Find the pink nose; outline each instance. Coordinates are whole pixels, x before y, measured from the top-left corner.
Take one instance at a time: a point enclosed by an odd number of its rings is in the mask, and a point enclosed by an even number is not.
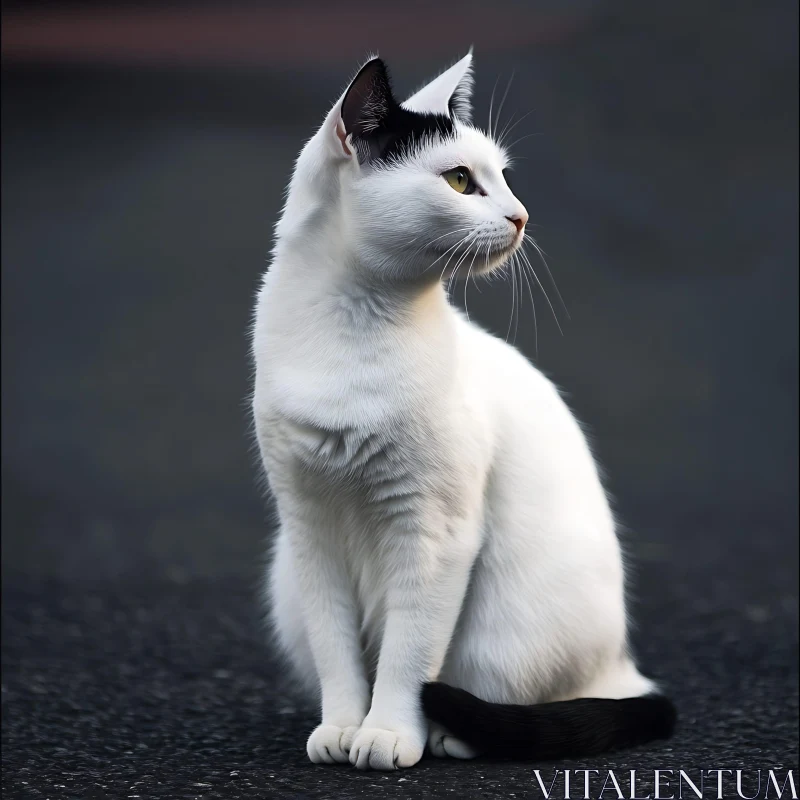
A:
[[[523,230],[528,219],[528,214],[523,212],[521,215],[508,216],[506,217],[516,228],[518,233]]]

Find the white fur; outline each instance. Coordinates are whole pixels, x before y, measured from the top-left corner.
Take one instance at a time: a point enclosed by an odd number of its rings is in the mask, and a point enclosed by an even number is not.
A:
[[[276,236],[272,264],[259,295],[253,339],[256,373],[253,407],[259,447],[281,519],[268,584],[277,639],[310,689],[320,692],[322,721],[308,741],[308,756],[315,762],[349,761],[361,768],[391,769],[415,764],[430,735],[418,701],[422,682],[439,679],[488,700],[528,704],[582,696],[621,697],[640,695],[652,688],[627,655],[622,563],[612,516],[582,431],[552,384],[512,347],[470,323],[449,304],[440,279],[449,248],[468,235],[468,244],[451,250],[449,272],[499,268],[521,240],[507,217],[528,217],[503,180],[507,154],[477,129],[459,121],[455,141],[433,141],[400,163],[379,166],[358,164],[341,123],[341,99],[300,154]],[[441,171],[463,165],[471,168],[487,195],[459,195],[441,178]],[[432,725],[429,744],[436,755],[472,756],[471,748]],[[415,111],[427,95],[433,111],[442,108],[442,86],[455,87],[452,76],[414,97]],[[455,66],[468,77],[470,56]]]
[[[472,51],[450,68],[424,86],[401,104],[409,110],[421,112],[434,112],[447,115],[451,99],[456,96],[455,109],[457,117],[463,122],[469,122],[471,117],[470,101],[473,83],[472,76]]]

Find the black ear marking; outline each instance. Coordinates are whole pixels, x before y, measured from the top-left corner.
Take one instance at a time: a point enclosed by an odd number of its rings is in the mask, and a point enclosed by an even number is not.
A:
[[[393,97],[387,68],[381,58],[375,58],[364,65],[349,87],[342,103],[341,114],[346,133],[351,134],[357,138],[364,138],[380,129],[393,108],[397,105]]]
[[[451,136],[454,132],[454,124],[449,115],[418,113],[407,110],[397,103],[392,92],[389,74],[385,63],[379,58],[375,58],[362,67],[345,94],[341,108],[341,116],[346,136],[350,134],[360,162],[385,162],[401,158],[415,147],[433,136]]]

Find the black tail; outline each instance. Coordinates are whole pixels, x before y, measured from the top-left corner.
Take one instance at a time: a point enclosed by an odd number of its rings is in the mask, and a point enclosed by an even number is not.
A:
[[[440,724],[456,737],[466,742],[482,754],[522,760],[547,760],[595,755],[603,752],[640,745],[658,739],[668,738],[673,733],[676,717],[674,705],[663,695],[651,695],[617,700],[588,698],[529,706],[511,705],[486,702],[465,691],[439,683],[428,683],[423,687],[422,701],[425,714],[431,720]]]

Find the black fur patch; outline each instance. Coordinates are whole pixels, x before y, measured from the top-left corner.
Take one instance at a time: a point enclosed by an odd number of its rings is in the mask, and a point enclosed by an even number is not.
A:
[[[665,696],[653,695],[616,700],[590,698],[528,706],[488,703],[463,690],[438,683],[428,683],[423,687],[422,700],[425,715],[485,755],[518,759],[550,760],[564,758],[589,756],[671,737],[676,721],[675,707]]]
[[[454,120],[445,115],[416,113],[405,109],[397,103],[393,95],[388,71],[383,61],[376,58],[367,63],[358,74],[349,87],[342,104],[342,118],[346,133],[351,134],[360,160],[372,162],[379,161],[384,162],[401,157],[406,152],[412,150],[427,138],[432,136],[445,137],[454,136]]]

